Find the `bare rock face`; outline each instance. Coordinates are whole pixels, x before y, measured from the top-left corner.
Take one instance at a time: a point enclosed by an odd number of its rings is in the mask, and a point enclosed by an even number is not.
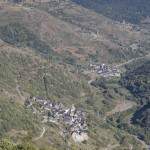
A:
[[[82,134],[73,133],[72,136],[73,140],[77,143],[80,143],[84,141],[87,141],[89,137],[88,137],[87,133],[80,133]]]

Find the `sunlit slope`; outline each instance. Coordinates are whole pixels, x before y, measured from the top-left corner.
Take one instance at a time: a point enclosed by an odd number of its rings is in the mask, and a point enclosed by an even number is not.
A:
[[[98,61],[105,62],[116,62],[123,61],[127,59],[144,55],[149,51],[148,47],[149,45],[148,41],[148,37],[143,30],[137,30],[133,27],[127,24],[121,24],[107,18],[90,10],[84,8],[69,1],[68,4],[64,3],[63,7],[60,7],[61,13],[58,13],[58,9],[52,9],[51,3],[39,3],[22,6],[10,6],[4,7],[0,13],[1,17],[0,16],[1,21],[0,25],[2,29],[9,28],[7,27],[10,23],[10,30],[12,23],[18,23],[34,34],[37,38],[41,40],[48,45],[49,45],[52,50],[64,56],[65,60],[72,56],[73,62],[86,62],[86,60]]]

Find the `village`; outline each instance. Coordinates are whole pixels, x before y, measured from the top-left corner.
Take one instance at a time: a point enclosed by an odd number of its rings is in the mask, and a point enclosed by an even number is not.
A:
[[[85,112],[81,111],[82,110],[77,110],[75,106],[73,105],[72,104],[71,108],[66,108],[63,104],[58,102],[54,102],[50,100],[40,97],[34,97],[26,100],[25,105],[27,108],[31,109],[34,114],[40,114],[38,115],[42,116],[42,123],[49,123],[49,122],[57,124],[63,124],[67,126],[67,132],[74,136],[79,137],[83,135],[85,136],[86,134],[86,140],[87,138],[87,131],[88,129],[86,121],[86,116]]]
[[[120,77],[121,73],[121,72],[116,66],[112,66],[104,64],[90,64],[90,71],[93,73],[99,74],[98,75],[106,78],[113,77]]]

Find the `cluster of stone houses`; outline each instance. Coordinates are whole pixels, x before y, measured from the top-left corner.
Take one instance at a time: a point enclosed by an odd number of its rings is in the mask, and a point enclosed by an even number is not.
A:
[[[27,100],[26,99],[25,105],[26,107],[31,109],[34,112],[32,113],[36,113],[40,115],[41,115],[43,120],[42,121],[43,123],[52,122],[58,124],[60,123],[63,124],[67,126],[67,130],[72,134],[76,133],[76,134],[80,135],[87,132],[88,129],[86,121],[86,115],[83,111],[79,110],[78,111],[74,105],[71,106],[71,108],[67,108],[61,103],[55,102],[51,102],[53,101],[42,98],[38,97],[34,97]]]
[[[93,72],[95,72],[101,76],[106,78],[109,77],[120,77],[121,72],[120,71],[117,67],[113,66],[111,66],[104,64],[95,64],[97,65],[93,64],[90,64],[90,70]]]

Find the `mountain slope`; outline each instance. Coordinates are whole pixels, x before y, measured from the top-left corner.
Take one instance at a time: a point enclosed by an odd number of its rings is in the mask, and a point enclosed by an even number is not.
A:
[[[56,7],[53,7],[52,2],[34,3],[26,3],[27,7],[18,6],[18,5],[11,7],[11,5],[3,8],[1,12],[1,16],[6,16],[0,18],[1,22],[2,28],[10,23],[18,22],[23,25],[40,39],[46,43],[50,46],[52,50],[63,55],[66,60],[70,55],[73,59],[83,63],[90,59],[93,61],[110,62],[108,63],[123,61],[127,59],[144,55],[149,51],[148,46],[149,46],[148,37],[143,30],[138,31],[134,27],[130,26],[118,23],[94,12],[69,1],[65,2],[56,3]],[[32,8],[35,7],[36,9]]]
[[[91,9],[108,17],[114,20],[121,21],[121,22],[124,20],[128,22],[135,23],[140,23],[142,20],[143,19],[150,15],[150,9],[149,11],[150,2],[147,0],[128,0],[124,1],[120,0],[93,0],[95,1],[89,0],[74,0],[72,1],[83,6],[89,9]]]
[[[150,126],[149,121],[150,123],[149,113],[150,107],[149,103],[150,103],[149,99],[150,97],[150,74],[149,69],[150,65],[149,56],[146,60],[146,58],[140,61],[140,62],[138,61],[134,64],[127,66],[128,70],[124,76],[123,76],[121,81],[122,85],[126,87],[134,96],[136,100],[140,105],[139,106],[133,115],[132,119],[133,124],[137,126],[137,130],[139,133],[139,137],[144,140],[149,144],[150,138],[149,139],[150,132],[149,128]]]
[[[3,119],[9,121],[3,121],[1,128],[5,133],[1,133],[2,138],[9,137],[15,141],[22,140],[26,137],[30,142],[34,142],[38,147],[46,147],[50,146],[59,150],[61,144],[61,150],[66,148],[66,144],[65,141],[59,132],[60,128],[59,125],[54,125],[53,123],[45,124],[46,128],[46,132],[40,140],[41,141],[31,141],[40,135],[41,135],[41,130],[43,127],[41,120],[40,115],[32,115],[30,111],[24,107],[24,100],[31,96],[37,96],[48,97],[53,100],[62,103],[68,107],[73,104],[78,108],[80,108],[86,112],[87,112],[88,127],[89,129],[88,134],[90,139],[86,142],[79,145],[79,148],[84,149],[95,149],[100,147],[101,149],[105,148],[110,145],[120,147],[127,147],[130,145],[125,145],[125,143],[120,143],[117,138],[118,134],[124,139],[132,139],[128,143],[136,143],[135,147],[140,149],[141,147],[140,143],[130,136],[125,132],[118,133],[117,129],[112,127],[108,124],[105,127],[105,122],[99,120],[94,114],[98,112],[98,111],[103,114],[112,107],[109,104],[107,99],[95,89],[91,89],[85,81],[84,83],[85,79],[81,76],[77,77],[76,73],[72,74],[70,69],[64,68],[64,66],[51,63],[48,60],[41,56],[31,49],[27,48],[19,48],[6,43],[1,41],[0,57],[0,73],[0,77],[1,99],[0,97],[1,107],[2,107],[0,112],[1,118],[1,122]],[[71,137],[67,139],[71,144],[71,147],[74,147],[74,149],[78,149],[78,145],[73,141]],[[46,79],[46,87],[44,84],[43,75]],[[49,135],[51,135],[51,141],[49,144]],[[11,122],[11,126],[8,126],[8,122],[10,122]],[[8,114],[11,118],[7,117]],[[10,116],[10,110],[12,114]],[[33,131],[36,130],[36,133]],[[116,100],[112,100],[112,102]]]
[[[149,86],[150,76],[150,71],[149,73],[150,64],[149,57],[146,61],[146,57],[143,62],[139,63],[138,61],[135,66],[133,65],[131,66],[131,70],[127,69],[130,70],[124,75],[126,76],[122,77],[122,84],[128,88],[134,95],[136,97],[142,102],[140,103],[145,103],[149,102],[149,98],[150,94],[149,96],[150,90],[149,92],[150,88]]]
[[[122,110],[126,112],[131,111],[135,108],[129,107],[116,111],[109,116],[107,114],[118,108],[118,102],[122,103],[132,98],[131,93],[118,83],[119,78],[115,78],[108,80],[99,77],[97,81],[99,86],[98,88],[88,84],[89,77],[83,73],[87,68],[87,64],[94,62],[118,63],[134,57],[146,55],[149,51],[149,34],[145,30],[136,28],[135,26],[119,23],[74,3],[71,1],[55,1],[56,3],[48,0],[39,2],[37,1],[31,2],[27,1],[16,3],[3,3],[0,8],[0,93],[0,121],[1,133],[0,148],[5,146],[11,149],[11,145],[15,150],[19,146],[23,149],[36,149],[32,144],[36,145],[37,149],[56,149],[60,150],[71,149],[77,150],[114,149],[128,149],[132,148],[138,150],[144,149],[144,145],[131,134],[115,125],[108,119],[114,115],[122,116]],[[69,130],[67,125],[62,122],[56,122],[50,118],[52,110],[46,107],[46,111],[43,111],[43,106],[47,105],[47,101],[50,107],[56,104],[63,105],[69,113],[71,108],[77,108],[79,115],[83,112],[88,128],[86,131],[87,138],[82,142],[78,143],[73,139],[81,138],[80,134],[74,138],[73,133],[65,134],[66,130]],[[82,119],[80,118],[73,125],[82,126]],[[50,121],[49,123],[42,119],[47,116]],[[59,114],[57,107],[54,116]],[[3,139],[10,138],[10,142]],[[30,108],[33,104],[35,107]]]

